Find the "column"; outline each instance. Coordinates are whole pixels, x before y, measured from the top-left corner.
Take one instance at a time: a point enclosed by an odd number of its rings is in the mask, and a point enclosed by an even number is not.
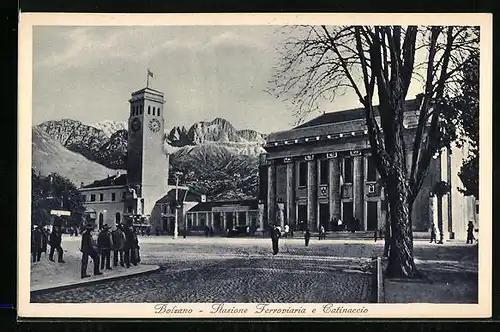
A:
[[[258,220],[258,231],[264,231],[264,220],[265,208],[264,204],[260,203],[261,204],[258,204],[259,211]]]
[[[312,226],[316,225],[316,196],[315,198],[316,192],[316,172],[315,168],[316,164],[314,160],[307,161],[307,174],[308,178],[307,189],[307,224],[310,230]]]
[[[289,226],[294,225],[295,215],[295,208],[294,203],[295,199],[294,190],[293,163],[288,163],[286,166],[286,220]]]
[[[366,229],[364,226],[364,220],[363,216],[364,208],[363,185],[363,165],[362,160],[363,156],[361,154],[357,154],[353,156],[353,204],[354,214],[355,218],[359,219],[359,220],[362,225],[360,225],[361,228]]]
[[[330,216],[339,219],[340,217],[340,184],[339,163],[338,158],[330,158],[329,161],[329,208]]]
[[[277,215],[276,217],[278,225],[283,229],[284,225],[284,218],[285,214],[284,209],[284,203],[278,203],[277,206],[278,207],[276,215]]]
[[[319,195],[319,190],[321,183],[321,160],[317,158],[316,163],[316,175],[317,173],[316,180],[316,199]],[[320,204],[319,199],[317,199],[316,204],[316,229],[320,229],[321,220],[319,219],[321,218],[320,211]]]
[[[214,227],[214,212],[211,212],[211,218],[210,225],[213,229]]]
[[[248,226],[250,226],[249,215],[249,211],[246,211],[245,216],[245,224]]]
[[[276,193],[275,187],[276,183],[276,179],[275,178],[276,174],[276,170],[275,165],[268,165],[268,173],[267,196],[267,225],[274,224],[275,220]]]
[[[226,212],[225,211],[221,212],[221,213],[223,225],[223,230],[225,231],[227,227],[226,222]]]
[[[239,226],[239,211],[235,211],[234,214],[235,212],[235,228]]]

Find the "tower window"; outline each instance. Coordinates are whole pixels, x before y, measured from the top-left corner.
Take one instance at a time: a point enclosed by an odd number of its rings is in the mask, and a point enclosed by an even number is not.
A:
[[[157,113],[158,116],[160,116],[160,108],[158,108]]]
[[[148,114],[151,114],[151,108],[152,107],[148,106]]]
[[[152,114],[154,117],[155,113],[155,107],[153,107],[152,110]]]

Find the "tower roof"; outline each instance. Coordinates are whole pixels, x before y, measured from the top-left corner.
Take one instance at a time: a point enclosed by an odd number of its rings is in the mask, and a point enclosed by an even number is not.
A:
[[[147,99],[162,103],[165,103],[164,96],[163,92],[147,87],[146,87],[131,93],[131,99],[128,101],[130,102],[141,99]]]

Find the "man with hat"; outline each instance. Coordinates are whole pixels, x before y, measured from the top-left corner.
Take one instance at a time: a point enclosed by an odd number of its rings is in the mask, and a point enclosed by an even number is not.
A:
[[[39,262],[41,257],[42,249],[42,239],[43,235],[38,225],[34,225],[33,228],[31,235],[31,245],[32,261],[35,262]]]
[[[111,234],[109,231],[110,227],[106,224],[105,224],[102,229],[98,236],[97,241],[98,248],[100,255],[101,266],[101,270],[104,269],[105,264],[107,270],[111,270],[110,261],[110,255],[112,244],[113,243]]]
[[[120,266],[124,267],[125,266],[124,261],[124,254],[125,238],[125,234],[122,229],[123,229],[123,225],[120,223],[116,225],[116,229],[111,232],[112,236],[113,263],[114,268],[115,267],[120,263]]]
[[[49,242],[49,243],[51,247],[49,255],[49,260],[53,262],[54,262],[54,253],[56,249],[58,253],[58,262],[60,263],[64,263],[63,256],[63,250],[61,246],[62,239],[62,235],[61,228],[59,225],[54,225],[53,229],[50,235]]]
[[[102,275],[102,272],[99,271],[99,257],[93,243],[91,231],[93,230],[94,226],[92,223],[85,225],[85,229],[82,234],[81,249],[82,255],[81,274],[81,278],[85,278],[91,276],[86,273],[87,269],[89,255],[92,258],[94,266],[94,275]]]

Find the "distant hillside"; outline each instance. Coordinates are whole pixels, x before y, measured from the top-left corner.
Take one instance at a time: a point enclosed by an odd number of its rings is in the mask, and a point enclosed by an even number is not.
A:
[[[113,170],[95,162],[89,160],[80,154],[69,150],[57,141],[53,139],[45,132],[40,128],[32,128],[32,159],[33,163],[32,167],[38,172],[44,175],[54,172],[68,178],[78,187],[81,182],[90,183],[97,179],[105,178],[109,175],[115,174],[116,170]]]

